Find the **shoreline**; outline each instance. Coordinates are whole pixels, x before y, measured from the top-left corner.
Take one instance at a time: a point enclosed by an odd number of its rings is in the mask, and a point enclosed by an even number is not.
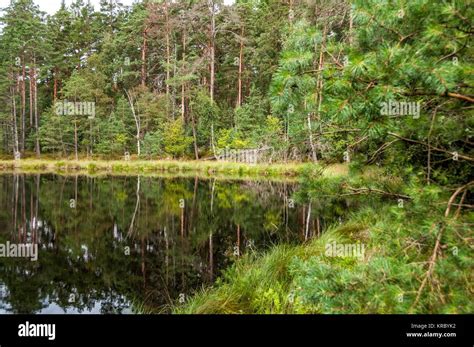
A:
[[[170,175],[186,177],[193,176],[224,178],[252,178],[292,180],[303,174],[333,176],[347,176],[349,169],[347,164],[334,164],[326,166],[321,164],[305,163],[248,164],[240,163],[208,161],[181,161],[159,160],[113,160],[109,161],[103,160],[77,160],[31,159],[23,159],[21,160],[0,160],[0,174],[5,173],[50,173],[64,175],[74,174],[87,175],[128,175],[165,176]]]

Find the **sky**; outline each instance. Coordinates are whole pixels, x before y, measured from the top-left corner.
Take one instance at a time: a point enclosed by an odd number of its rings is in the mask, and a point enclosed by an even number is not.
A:
[[[35,0],[35,3],[39,5],[41,10],[49,14],[53,14],[60,8],[61,0]],[[4,8],[8,6],[11,0],[0,0],[0,8]],[[121,4],[128,6],[132,4],[138,0],[120,0]],[[91,4],[93,4],[98,11],[100,0],[90,0]],[[224,0],[226,4],[232,3],[235,0]],[[69,5],[73,0],[66,0],[66,4]]]
[[[62,0],[35,0],[35,3],[38,4],[41,10],[49,14],[54,14],[60,7]],[[10,2],[10,0],[0,0],[0,8],[4,8],[8,6]],[[100,0],[90,0],[91,4],[93,4],[97,10],[99,7]],[[124,5],[130,5],[136,0],[121,0],[120,2]],[[72,1],[73,0],[66,0],[66,4],[69,5]]]

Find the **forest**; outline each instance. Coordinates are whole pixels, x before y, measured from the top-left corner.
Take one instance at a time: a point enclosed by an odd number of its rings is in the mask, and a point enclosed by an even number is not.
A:
[[[144,1],[127,8],[114,1],[102,1],[99,12],[82,0],[62,6],[56,14],[47,16],[30,0],[17,0],[5,9],[1,21],[1,154],[7,158],[50,156],[64,158],[123,158],[126,152],[133,157],[195,159],[214,157],[224,149],[273,149],[264,160],[330,162],[354,161],[395,166],[424,166],[428,180],[451,182],[466,177],[472,160],[472,38],[472,9],[467,1],[450,2],[412,1],[238,1],[229,6],[217,1]]]
[[[290,222],[301,236],[300,242],[266,248],[262,255],[237,253],[237,261],[227,264],[217,282],[209,281],[202,290],[197,286],[185,302],[178,302],[179,289],[173,297],[154,299],[176,313],[473,313],[473,248],[474,74],[474,8],[469,0],[143,0],[126,7],[116,0],[101,0],[98,8],[83,0],[64,2],[55,14],[45,14],[33,0],[13,0],[0,14],[0,169],[7,172],[28,161],[54,161],[56,170],[83,162],[92,174],[103,161],[113,161],[120,172],[129,172],[119,163],[150,162],[147,171],[167,160],[177,167],[207,165],[205,171],[214,170],[215,162],[238,162],[232,173],[238,176],[246,170],[261,170],[265,176],[296,176],[300,185],[294,197],[285,190],[279,191],[285,202],[272,219],[259,210],[266,230],[287,230]],[[34,215],[34,196],[40,196],[39,184],[54,185],[47,181],[13,178],[13,188],[6,183],[0,202],[6,206],[22,181]],[[366,245],[364,259],[324,256],[324,249],[334,242]],[[254,218],[251,207],[220,227],[237,230],[239,246],[242,229],[257,234],[256,216],[246,229],[244,220]],[[144,215],[139,199],[145,193],[139,182],[125,183],[133,202],[127,210],[136,216]],[[207,262],[213,251],[204,227],[198,248]],[[288,199],[294,199],[300,209],[293,221],[288,222]],[[243,193],[227,196],[234,202],[258,200]],[[17,207],[11,216],[6,207],[0,220],[15,219],[12,228],[17,228]],[[194,207],[186,213],[196,216],[196,183],[189,193]],[[184,187],[161,205],[175,207]],[[347,173],[329,176],[326,170],[343,165]],[[345,209],[344,219],[328,218],[327,225],[319,225],[321,215],[342,216]],[[141,306],[152,312],[161,311],[145,300]],[[185,224],[178,208],[171,216],[179,223]],[[47,215],[59,227],[63,219]],[[214,191],[212,187],[211,204],[210,221],[213,215]],[[64,191],[54,182],[55,197]],[[152,229],[145,226],[140,240]],[[119,207],[108,214],[119,215]],[[126,229],[131,217],[120,227]],[[95,183],[91,183],[91,202]]]

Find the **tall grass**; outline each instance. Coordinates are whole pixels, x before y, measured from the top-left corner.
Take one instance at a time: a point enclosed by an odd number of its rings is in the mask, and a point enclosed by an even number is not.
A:
[[[224,175],[234,177],[296,177],[303,173],[317,176],[323,172],[329,175],[345,175],[349,171],[345,165],[335,165],[324,168],[318,164],[298,163],[259,164],[253,165],[238,163],[207,161],[131,161],[75,160],[31,159],[17,160],[0,160],[0,171],[9,171],[18,170],[26,172],[46,172],[92,174],[153,174],[157,173],[180,174],[197,174],[204,176]]]
[[[290,267],[294,259],[307,259],[324,253],[325,245],[329,240],[337,240],[341,242],[347,238],[340,234],[337,229],[332,229],[308,244],[296,246],[282,245],[276,246],[263,255],[247,255],[236,262],[211,288],[205,289],[197,293],[183,305],[175,306],[174,313],[180,314],[256,314],[293,313],[302,312],[302,308],[292,298],[293,284],[293,278]]]
[[[401,206],[397,200],[378,197],[380,204],[376,205],[369,204],[350,214],[349,219],[345,224],[333,226],[320,237],[302,245],[293,246],[283,245],[276,246],[264,254],[244,256],[222,274],[213,286],[197,293],[184,304],[175,306],[173,312],[179,314],[273,314],[330,313],[470,313],[474,311],[472,296],[472,270],[474,263],[472,256],[472,227],[473,213],[462,214],[458,217],[444,217],[448,196],[444,191],[433,186],[426,187],[413,183],[403,185],[405,193],[410,193],[411,199]],[[325,247],[334,241],[339,244],[364,244],[365,250],[363,257],[337,257],[325,255]],[[362,184],[366,186],[375,173],[371,171],[364,177],[354,177],[347,180],[333,179],[335,194],[342,194],[341,186]],[[440,240],[442,247],[426,288],[421,287],[441,228],[444,232]],[[371,184],[389,191],[401,189],[400,181],[391,177],[379,178]],[[328,182],[327,177],[312,182],[316,190],[321,190],[321,182]],[[320,195],[312,194],[315,198],[324,198],[329,192],[323,190]],[[369,199],[366,195],[358,199]]]

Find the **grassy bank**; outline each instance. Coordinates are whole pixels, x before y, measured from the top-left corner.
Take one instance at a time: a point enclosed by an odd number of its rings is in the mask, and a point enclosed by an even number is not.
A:
[[[216,314],[333,313],[468,313],[474,311],[474,305],[471,299],[474,291],[472,269],[474,265],[471,255],[473,243],[472,223],[474,219],[472,213],[462,214],[454,207],[449,216],[445,217],[446,203],[450,195],[435,187],[423,187],[419,185],[406,185],[404,191],[412,197],[402,203],[380,195],[381,204],[377,206],[368,206],[355,210],[346,223],[334,226],[312,241],[302,245],[294,246],[283,245],[274,247],[264,254],[247,254],[227,270],[213,286],[195,294],[185,304],[174,306],[173,311],[179,314]],[[369,180],[336,180],[329,185],[327,180],[322,179],[312,183],[314,198],[324,198],[330,188],[335,195],[343,195],[348,185],[367,185]],[[364,245],[363,256],[336,255],[325,252],[334,242],[339,245]],[[388,186],[387,182],[379,182],[373,189]]]
[[[7,172],[18,171],[35,173],[36,172],[46,172],[63,174],[67,173],[82,174],[115,174],[119,175],[134,174],[147,174],[162,173],[175,175],[183,174],[207,176],[211,177],[224,175],[228,178],[263,177],[296,177],[302,174],[318,174],[322,172],[327,175],[334,176],[346,175],[348,171],[347,165],[339,164],[323,167],[315,164],[299,163],[275,164],[262,164],[252,165],[240,163],[235,163],[208,161],[118,161],[92,160],[81,160],[77,161],[67,160],[37,159],[24,159],[19,161],[9,160],[0,160],[0,171]]]

